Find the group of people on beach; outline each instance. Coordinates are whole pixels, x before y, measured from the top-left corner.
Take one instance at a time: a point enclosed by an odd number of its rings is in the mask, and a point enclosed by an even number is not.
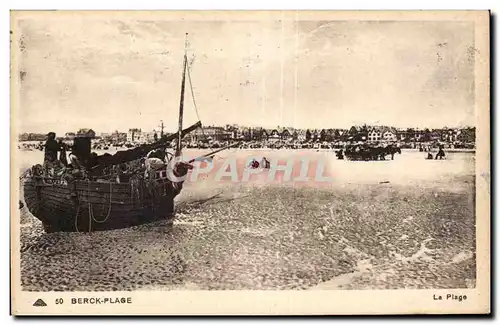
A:
[[[441,160],[445,158],[445,155],[442,144],[441,146],[440,144],[439,147],[438,152],[434,158],[431,152],[428,152],[427,157],[426,159],[429,160]]]
[[[254,158],[251,160],[248,167],[252,169],[262,168],[269,169],[270,167],[270,161],[265,157],[264,156],[260,162],[258,161]]]
[[[57,141],[55,132],[49,132],[44,147],[44,161],[42,170],[45,176],[65,177],[69,175],[73,177],[86,176],[99,179],[105,178],[109,178],[119,183],[127,182],[131,176],[140,174],[144,177],[154,176],[157,170],[164,168],[173,154],[162,147],[153,149],[143,155],[141,159],[131,159],[137,155],[134,150],[122,152],[120,157],[116,157],[106,154],[99,156],[95,152],[91,152],[90,138],[86,137],[75,138],[73,145],[69,146],[61,140]],[[184,167],[189,168],[188,164],[176,164],[174,170],[174,174],[185,174]],[[114,157],[117,161],[109,161]],[[67,151],[71,152],[67,156]]]
[[[48,138],[44,146],[44,159],[43,168],[46,174],[49,174],[49,170],[53,170],[55,174],[64,167],[68,167],[69,163],[67,157],[67,150],[71,148],[65,143],[61,140],[57,141],[56,138],[56,134],[53,132],[48,132]],[[71,167],[80,167],[80,162],[79,164],[78,159],[71,151],[70,155]]]

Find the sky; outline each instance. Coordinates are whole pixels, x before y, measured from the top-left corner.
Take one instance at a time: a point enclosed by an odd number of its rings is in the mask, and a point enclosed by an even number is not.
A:
[[[269,127],[286,126],[301,128],[344,128],[365,123],[401,127],[449,127],[475,125],[474,94],[474,24],[469,22],[445,21],[302,21],[280,19],[264,20],[215,20],[189,21],[121,19],[76,16],[65,19],[25,19],[18,22],[19,41],[23,48],[19,56],[19,71],[23,75],[20,87],[20,132],[73,132],[81,128],[91,128],[98,132],[124,131],[134,127],[148,131],[157,130],[161,119],[165,123],[166,131],[175,131],[177,127],[185,36],[188,32],[188,54],[194,95],[200,119],[204,125],[234,124]],[[194,107],[188,79],[186,83],[184,127],[199,120]]]

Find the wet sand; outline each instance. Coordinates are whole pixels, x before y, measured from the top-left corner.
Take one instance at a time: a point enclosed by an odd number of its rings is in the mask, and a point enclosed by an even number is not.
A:
[[[467,288],[475,285],[474,161],[471,153],[449,153],[447,161],[425,161],[423,153],[405,152],[392,161],[378,162],[337,161],[332,153],[310,151],[302,154],[292,151],[263,152],[269,158],[286,159],[306,155],[313,160],[327,159],[327,172],[334,180],[327,184],[283,182],[268,182],[263,173],[246,182],[216,181],[211,173],[193,182],[187,181],[181,195],[177,198],[176,221],[172,228],[160,222],[126,229],[91,233],[64,233],[44,234],[38,221],[23,208],[21,229],[22,235],[21,269],[23,290],[166,290],[215,289],[219,290],[252,289],[282,290],[288,289],[382,289],[421,288]],[[224,158],[232,155],[237,157],[239,169],[253,152],[247,151],[227,151],[216,158],[216,166],[223,164]]]

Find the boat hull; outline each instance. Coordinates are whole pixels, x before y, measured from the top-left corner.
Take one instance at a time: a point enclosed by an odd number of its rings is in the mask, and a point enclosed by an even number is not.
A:
[[[75,180],[69,184],[64,182],[49,184],[33,179],[26,179],[23,186],[25,203],[29,211],[37,218],[42,221],[46,232],[79,232],[98,231],[124,228],[160,220],[166,220],[173,223],[174,213],[174,198],[181,191],[171,183],[162,181],[147,184],[143,181],[136,183],[118,183]]]

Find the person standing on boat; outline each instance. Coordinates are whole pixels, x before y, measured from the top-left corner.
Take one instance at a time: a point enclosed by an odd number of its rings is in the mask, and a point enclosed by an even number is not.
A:
[[[44,169],[46,173],[47,174],[50,168],[52,168],[57,160],[57,154],[59,150],[59,145],[55,139],[56,135],[53,131],[48,133],[48,138],[44,146]]]
[[[54,162],[57,158],[57,153],[59,150],[59,145],[55,139],[56,135],[54,132],[49,132],[47,136],[48,136],[48,138],[44,146],[45,151],[44,152],[44,161]]]
[[[68,164],[66,153],[67,146],[66,145],[61,139],[58,143],[60,152],[59,155],[59,159],[64,166],[67,166]]]
[[[72,150],[69,154],[69,164],[68,166],[71,170],[71,174],[74,176],[81,176],[84,169],[84,167],[81,161],[78,157],[73,147],[72,146]]]

